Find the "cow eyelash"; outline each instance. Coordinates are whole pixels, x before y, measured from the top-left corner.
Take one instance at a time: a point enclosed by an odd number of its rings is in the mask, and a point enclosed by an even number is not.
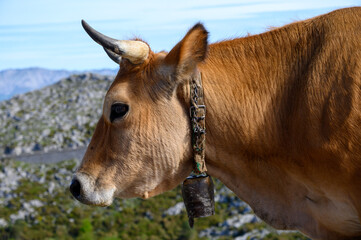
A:
[[[111,106],[111,108],[110,121],[112,122],[117,119],[119,118],[123,118],[127,113],[129,110],[129,106],[126,104],[120,103],[116,103]]]

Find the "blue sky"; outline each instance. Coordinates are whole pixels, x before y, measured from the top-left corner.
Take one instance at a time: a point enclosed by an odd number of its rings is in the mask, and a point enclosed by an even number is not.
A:
[[[140,37],[149,43],[153,51],[170,50],[183,36],[192,25],[199,21],[203,22],[210,33],[210,41],[212,42],[228,38],[263,32],[272,26],[281,26],[296,20],[301,20],[331,11],[338,8],[361,5],[361,0],[308,0],[298,1],[290,0],[286,1],[264,0],[225,0],[221,1],[209,0],[185,0],[181,1],[143,0],[139,1],[107,0],[98,1],[92,0],[0,0],[0,70],[11,68],[42,67],[54,69],[62,69],[77,70],[107,68],[116,68],[115,64],[108,58],[101,48],[88,37],[81,27],[80,20],[84,19],[97,30],[115,38],[124,39]]]

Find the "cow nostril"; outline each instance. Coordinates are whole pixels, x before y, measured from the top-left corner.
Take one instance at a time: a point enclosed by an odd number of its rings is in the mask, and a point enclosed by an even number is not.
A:
[[[75,198],[78,198],[80,196],[81,186],[80,182],[78,180],[74,179],[71,184],[70,187],[70,191]]]

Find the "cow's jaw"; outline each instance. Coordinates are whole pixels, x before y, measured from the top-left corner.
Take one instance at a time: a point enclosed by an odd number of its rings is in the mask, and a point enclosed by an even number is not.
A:
[[[105,189],[99,189],[96,185],[96,180],[92,177],[89,175],[85,173],[80,172],[75,174],[73,178],[73,182],[78,181],[80,185],[79,192],[79,194],[75,196],[77,200],[85,204],[97,206],[108,206],[112,204],[114,197],[116,189],[117,188],[113,187]]]

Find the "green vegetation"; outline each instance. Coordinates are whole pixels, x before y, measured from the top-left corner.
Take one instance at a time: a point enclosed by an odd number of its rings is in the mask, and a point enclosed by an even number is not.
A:
[[[190,240],[209,239],[206,237],[198,237],[201,231],[213,226],[220,228],[222,223],[231,216],[234,208],[225,203],[216,203],[216,215],[206,218],[196,219],[194,230],[188,226],[188,217],[183,209],[180,215],[168,216],[163,212],[182,200],[180,187],[173,190],[147,200],[138,199],[122,200],[115,200],[111,206],[105,208],[86,206],[76,201],[71,195],[68,190],[69,179],[76,166],[76,162],[71,160],[55,164],[44,165],[28,164],[11,161],[0,161],[0,173],[6,168],[12,167],[15,171],[25,171],[27,177],[21,178],[16,187],[9,192],[14,197],[7,199],[0,197],[0,217],[8,221],[8,225],[0,228],[0,239],[19,239],[23,240],[32,239],[54,239],[65,240],[69,239],[86,240],[99,239],[110,240],[125,239],[138,240]],[[275,240],[288,240],[293,239],[303,240],[308,239],[297,233],[286,233],[278,234],[263,222],[246,223],[238,228],[233,228],[230,236],[219,236],[218,239],[223,240],[232,239],[236,236],[257,229],[266,229],[270,232],[262,239]],[[24,204],[36,199],[40,201],[43,205],[34,207],[25,218],[10,222],[10,216],[24,209]],[[216,188],[220,190],[224,186],[216,180]],[[55,187],[50,191],[51,181]],[[45,179],[41,184],[38,179]],[[230,199],[235,197],[231,194]]]

